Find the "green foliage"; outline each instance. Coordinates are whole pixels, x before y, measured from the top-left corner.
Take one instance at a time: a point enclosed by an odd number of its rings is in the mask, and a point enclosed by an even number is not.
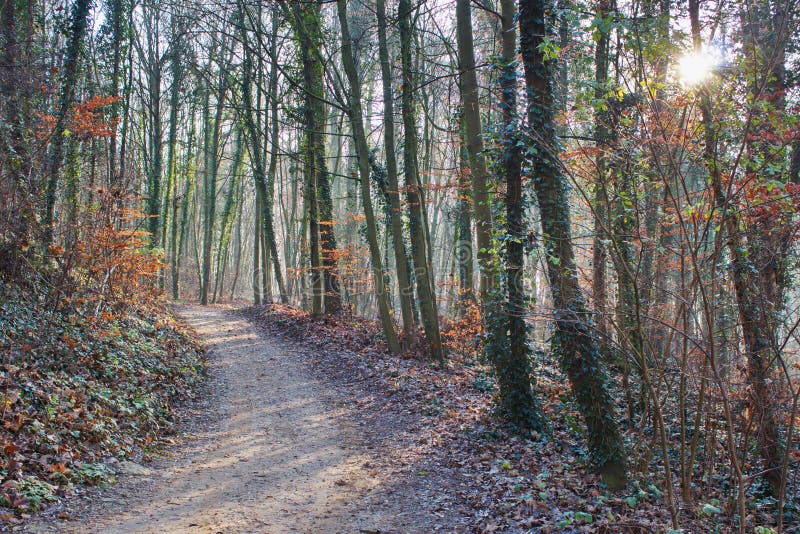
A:
[[[44,481],[38,479],[32,476],[20,478],[18,487],[20,494],[28,501],[27,508],[30,510],[36,510],[42,507],[43,504],[55,500],[55,493],[56,487]]]
[[[73,472],[73,480],[77,483],[92,485],[104,485],[114,481],[113,471],[104,464],[100,463],[92,464],[88,462],[77,467]]]

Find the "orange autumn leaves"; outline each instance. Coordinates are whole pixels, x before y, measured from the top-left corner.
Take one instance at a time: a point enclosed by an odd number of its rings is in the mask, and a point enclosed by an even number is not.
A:
[[[67,121],[65,135],[74,136],[81,140],[102,137],[111,137],[115,135],[117,125],[120,117],[114,116],[108,117],[108,108],[120,100],[119,96],[95,96],[84,102],[77,103],[71,111]],[[36,133],[38,139],[46,139],[55,133],[57,118],[51,114],[41,114]]]

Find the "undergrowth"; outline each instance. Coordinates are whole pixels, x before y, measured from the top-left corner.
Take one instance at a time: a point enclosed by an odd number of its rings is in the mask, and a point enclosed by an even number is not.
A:
[[[0,279],[0,524],[13,521],[43,507],[79,484],[105,484],[113,479],[112,459],[135,458],[153,448],[175,423],[174,404],[189,397],[204,373],[203,350],[155,299],[144,304],[116,300],[98,307],[92,299],[52,299],[52,290],[41,283],[17,284]]]

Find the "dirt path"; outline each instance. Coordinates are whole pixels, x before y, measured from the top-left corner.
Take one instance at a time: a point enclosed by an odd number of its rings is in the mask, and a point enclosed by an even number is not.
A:
[[[178,448],[172,459],[161,459],[135,476],[122,477],[120,483],[85,503],[60,514],[63,520],[57,522],[52,511],[50,521],[28,527],[32,531],[87,532],[316,532],[411,532],[426,529],[412,518],[414,503],[391,503],[392,499],[374,498],[385,491],[374,465],[380,452],[366,447],[350,417],[342,417],[342,402],[329,402],[338,392],[311,378],[296,353],[258,333],[245,319],[227,309],[191,307],[181,309],[181,314],[197,331],[208,346],[210,378],[202,416],[193,425],[193,438]]]

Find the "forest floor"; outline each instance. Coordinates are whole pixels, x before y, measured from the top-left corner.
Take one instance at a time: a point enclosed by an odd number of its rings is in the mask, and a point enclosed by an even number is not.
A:
[[[145,466],[133,464],[114,486],[68,499],[52,507],[24,528],[30,532],[421,532],[463,530],[458,514],[428,511],[447,479],[424,460],[398,462],[398,454],[407,443],[400,435],[407,426],[390,414],[365,413],[347,390],[338,390],[335,382],[325,381],[307,365],[309,356],[318,362],[326,357],[307,353],[307,348],[261,333],[240,313],[221,307],[184,307],[176,311],[195,329],[208,348],[209,381],[186,423],[181,444],[171,448],[170,455]],[[416,476],[407,476],[412,468]]]
[[[288,306],[273,305],[239,310],[229,307],[183,307],[176,310],[197,332],[208,348],[208,380],[184,421],[181,443],[168,448],[169,456],[135,469],[113,486],[62,500],[25,527],[30,532],[371,532],[652,533],[669,531],[670,522],[657,469],[634,475],[625,491],[611,493],[590,471],[579,419],[566,382],[555,372],[540,368],[539,385],[546,412],[553,425],[545,440],[516,437],[492,412],[494,384],[488,367],[471,356],[458,356],[456,349],[444,368],[415,357],[389,355],[375,323],[344,314],[320,319]],[[681,510],[680,526],[688,532],[734,531],[727,504],[714,499],[715,491],[698,494],[695,508]],[[768,525],[769,517],[756,510],[747,522]]]

